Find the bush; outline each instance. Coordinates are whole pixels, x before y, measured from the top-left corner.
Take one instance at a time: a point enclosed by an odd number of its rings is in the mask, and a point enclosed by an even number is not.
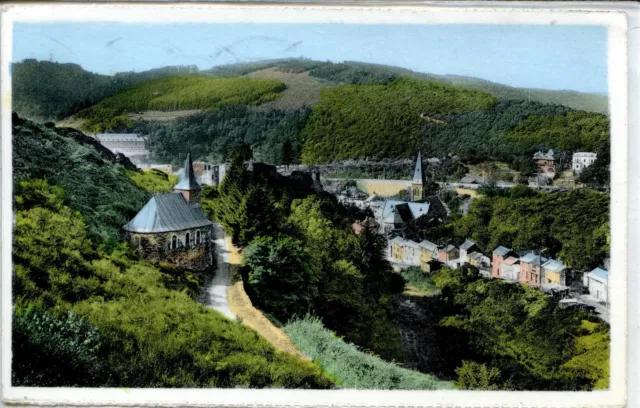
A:
[[[12,365],[12,386],[37,386],[42,387],[109,386],[113,384],[112,373],[102,357],[102,339],[100,333],[86,319],[69,311],[64,319],[57,319],[45,312],[31,307],[14,309],[13,318],[12,345],[13,352]]]
[[[337,378],[340,386],[344,388],[373,389],[419,389],[428,390],[453,388],[451,383],[439,380],[433,376],[402,368],[392,363],[386,362],[377,357],[364,353],[352,344],[346,343],[324,327],[320,319],[308,315],[303,318],[291,321],[283,328],[295,344],[302,352],[307,354],[326,371]]]
[[[435,294],[437,290],[435,284],[432,279],[430,279],[424,271],[418,267],[411,267],[402,271],[402,276],[406,283],[414,287],[423,292],[430,294]]]
[[[463,365],[455,370],[458,377],[456,384],[458,388],[470,390],[497,390],[501,388],[497,382],[500,381],[500,370],[494,367],[488,367],[484,364],[480,364],[472,361],[463,361]]]

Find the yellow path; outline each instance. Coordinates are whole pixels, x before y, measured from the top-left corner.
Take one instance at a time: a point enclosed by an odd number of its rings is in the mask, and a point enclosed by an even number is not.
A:
[[[229,262],[229,275],[230,285],[227,291],[227,298],[231,312],[245,325],[253,329],[275,346],[279,350],[293,354],[303,359],[310,360],[307,356],[301,353],[293,344],[288,336],[279,328],[274,325],[264,316],[262,312],[254,307],[250,299],[244,289],[239,270],[241,259],[238,248],[233,245],[228,235],[225,239],[228,252]]]

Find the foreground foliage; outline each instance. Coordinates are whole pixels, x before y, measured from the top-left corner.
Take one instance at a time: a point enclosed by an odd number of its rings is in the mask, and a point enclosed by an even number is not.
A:
[[[68,180],[67,167],[60,166],[57,173],[46,179],[21,179],[32,173],[18,166],[15,205],[16,213],[13,252],[14,271],[13,288],[15,311],[13,385],[153,387],[261,387],[328,388],[333,383],[312,363],[279,351],[252,330],[194,301],[191,283],[193,276],[178,276],[182,271],[172,268],[158,267],[137,259],[126,244],[113,245],[108,252],[92,237],[102,237],[100,228],[110,224],[93,223],[93,231],[84,220],[95,215],[92,210],[84,214],[67,205],[86,198],[73,196],[62,184],[53,184],[57,179]],[[101,170],[112,175],[114,184],[135,186],[120,165],[101,163]],[[52,152],[79,149],[76,142],[46,133]],[[123,207],[114,207],[115,220],[125,217]],[[24,138],[25,129],[39,131],[37,126],[23,123],[21,133]],[[105,199],[109,195],[108,186],[101,186]],[[82,168],[85,156],[79,156],[77,165]],[[88,157],[99,157],[95,151]]]
[[[442,300],[448,309],[444,314],[440,324],[460,331],[469,340],[466,348],[460,350],[461,365],[457,371],[459,387],[474,389],[544,390],[587,390],[595,387],[600,388],[608,383],[608,372],[602,368],[608,366],[608,327],[598,319],[578,310],[559,306],[556,299],[528,286],[501,281],[481,278],[470,268],[452,269],[444,268],[432,275],[436,285],[442,292]],[[585,332],[583,320],[595,320],[603,332],[598,336]]]
[[[440,381],[433,376],[402,368],[395,364],[383,361],[379,358],[363,352],[355,345],[347,343],[325,328],[320,319],[307,315],[305,317],[289,322],[283,329],[301,351],[307,354],[329,373],[337,378],[340,387],[346,388],[369,389],[421,389],[425,390],[442,389],[448,389],[452,387],[451,382]]]

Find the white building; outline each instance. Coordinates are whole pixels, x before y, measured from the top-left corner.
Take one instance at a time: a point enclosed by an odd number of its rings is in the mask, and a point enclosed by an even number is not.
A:
[[[502,262],[501,267],[501,278],[508,281],[517,282],[519,281],[520,269],[520,261],[517,257],[510,256]]]
[[[138,165],[142,161],[148,159],[150,156],[150,152],[146,146],[146,141],[140,136],[134,133],[126,134],[98,133],[95,137],[103,146],[115,153],[121,153]]]
[[[588,289],[590,295],[601,301],[608,302],[608,271],[601,268],[597,268],[585,275],[583,282]]]
[[[597,153],[587,152],[577,152],[573,154],[572,161],[572,169],[575,174],[579,174],[584,168],[588,167],[594,163],[597,157]]]

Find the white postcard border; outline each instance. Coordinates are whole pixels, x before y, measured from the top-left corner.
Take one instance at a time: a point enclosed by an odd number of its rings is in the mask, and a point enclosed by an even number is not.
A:
[[[471,8],[451,8],[436,6],[355,6],[200,4],[97,4],[91,5],[50,3],[33,5],[4,5],[2,14],[0,63],[2,67],[0,89],[2,97],[1,126],[2,139],[0,168],[2,172],[1,206],[2,317],[2,388],[4,401],[12,403],[80,405],[219,406],[475,406],[564,407],[593,406],[623,406],[626,395],[626,340],[627,304],[626,300],[627,238],[627,58],[626,21],[624,12],[606,11],[590,5],[571,4],[561,9],[515,9],[511,7]],[[611,174],[612,195],[611,208],[611,269],[616,272],[610,274],[611,319],[611,388],[606,391],[574,392],[406,391],[339,390],[327,391],[221,389],[88,389],[11,387],[9,359],[11,350],[11,250],[12,200],[11,165],[11,99],[9,66],[11,59],[11,43],[13,21],[68,21],[173,22],[255,22],[403,24],[513,24],[604,25],[608,27],[608,60],[609,94],[612,127]]]

